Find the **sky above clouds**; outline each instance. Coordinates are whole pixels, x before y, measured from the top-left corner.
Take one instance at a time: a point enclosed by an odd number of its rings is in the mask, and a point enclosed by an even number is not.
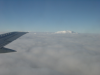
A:
[[[0,0],[0,31],[24,31],[41,32],[52,32],[68,30],[74,31],[80,33],[100,33],[100,8],[100,1],[98,0],[80,0],[82,1],[76,0]]]
[[[12,49],[18,51],[14,53],[10,53],[0,54],[0,75],[100,75],[100,35],[96,34],[76,34],[72,33],[68,34],[69,33],[64,34],[52,33],[35,33],[31,32],[24,35],[18,39],[7,45],[4,47]]]

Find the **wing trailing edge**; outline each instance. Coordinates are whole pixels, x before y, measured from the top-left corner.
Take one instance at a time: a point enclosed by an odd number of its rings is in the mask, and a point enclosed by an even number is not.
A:
[[[12,52],[16,52],[16,51],[11,49],[5,48],[3,47],[6,45],[10,43],[18,38],[23,35],[29,32],[11,32],[9,33],[1,34],[0,37],[0,53],[5,53]]]
[[[0,53],[6,53],[13,52],[17,52],[14,50],[10,49],[2,47],[1,49],[0,47]]]

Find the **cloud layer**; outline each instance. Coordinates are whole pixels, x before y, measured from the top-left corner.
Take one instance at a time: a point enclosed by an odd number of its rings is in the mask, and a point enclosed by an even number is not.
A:
[[[18,51],[14,53],[0,54],[0,75],[100,75],[100,35],[98,34],[53,34],[47,33],[49,34],[41,33],[35,33],[37,34],[31,33],[29,33],[23,36],[11,43],[6,46],[8,48],[10,48]]]

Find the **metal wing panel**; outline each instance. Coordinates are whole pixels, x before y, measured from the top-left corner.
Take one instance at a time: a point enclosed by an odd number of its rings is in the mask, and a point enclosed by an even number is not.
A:
[[[14,50],[10,49],[2,47],[1,49],[0,47],[0,53],[6,53],[13,52],[17,52]]]
[[[12,33],[8,33],[0,35],[0,48],[1,48],[6,45],[15,40],[21,36],[27,33],[28,32],[10,32]]]

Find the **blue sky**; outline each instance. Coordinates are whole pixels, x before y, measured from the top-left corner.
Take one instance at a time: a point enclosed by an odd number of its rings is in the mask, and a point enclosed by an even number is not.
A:
[[[74,31],[80,33],[100,33],[100,1],[98,0],[64,0],[0,0],[0,31],[27,31],[44,32],[54,32],[58,31],[69,30]]]

